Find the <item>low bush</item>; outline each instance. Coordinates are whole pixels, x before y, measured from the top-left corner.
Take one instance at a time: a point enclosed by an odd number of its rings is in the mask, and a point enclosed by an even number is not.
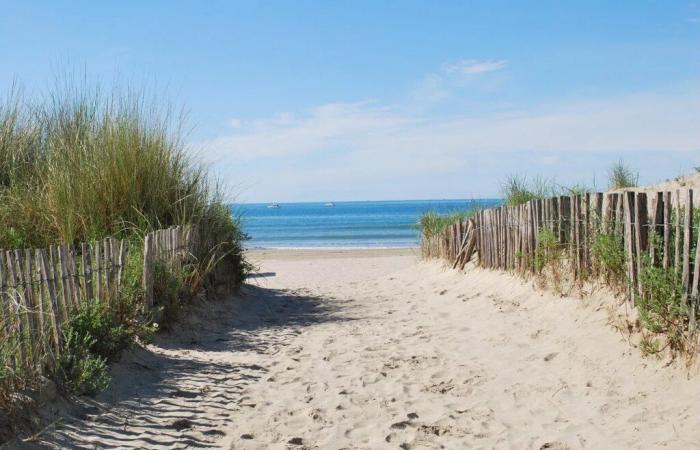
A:
[[[637,296],[636,302],[639,312],[640,321],[645,329],[654,334],[663,336],[669,348],[674,352],[682,351],[686,346],[687,333],[689,329],[689,317],[692,313],[687,304],[683,303],[684,291],[679,274],[672,270],[668,270],[652,265],[646,256],[640,276],[642,288],[642,294]]]
[[[596,235],[593,240],[591,247],[591,255],[593,256],[594,266],[598,272],[605,276],[608,281],[624,282],[625,278],[625,254],[622,237],[619,233],[611,232]]]
[[[554,262],[558,262],[561,257],[561,245],[560,247],[558,236],[551,230],[543,228],[539,230],[538,234],[537,245],[535,253],[534,264],[535,272],[541,273],[545,266]]]
[[[155,265],[154,276],[154,293],[155,305],[159,318],[159,322],[166,329],[179,317],[181,308],[185,301],[192,297],[192,292],[191,287],[184,282],[183,276],[183,272],[175,272],[169,265],[160,263]]]
[[[116,305],[110,305],[97,301],[82,301],[63,327],[63,348],[55,364],[54,373],[57,383],[70,393],[93,395],[100,392],[108,386],[110,380],[107,363],[116,359],[122,351],[134,344],[138,340],[147,339],[154,328],[138,315],[139,309],[131,303],[137,301],[137,297],[121,295]]]
[[[96,345],[97,339],[88,334],[81,334],[81,330],[69,328],[64,331],[64,347],[56,362],[55,377],[61,387],[68,392],[80,395],[95,395],[107,388],[110,380],[106,358],[93,353],[90,349]]]

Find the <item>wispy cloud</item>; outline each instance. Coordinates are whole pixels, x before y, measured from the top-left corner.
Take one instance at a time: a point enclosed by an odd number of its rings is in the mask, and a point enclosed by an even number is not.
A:
[[[456,190],[453,183],[460,182],[459,193],[467,189],[468,179],[475,186],[479,178],[481,188],[475,194],[495,193],[497,180],[509,164],[519,170],[527,170],[527,164],[555,172],[573,158],[598,154],[604,159],[617,159],[614,155],[647,153],[638,162],[652,161],[652,155],[669,155],[664,164],[676,164],[698,158],[700,148],[700,82],[673,89],[562,103],[532,104],[495,113],[438,115],[422,113],[405,105],[383,105],[375,101],[324,104],[305,111],[288,112],[252,120],[232,120],[229,134],[201,143],[201,154],[216,167],[227,167],[227,176],[255,187],[256,194],[271,200],[319,198],[318,192],[333,194],[333,198],[410,197],[409,188],[421,194],[431,189]],[[463,64],[460,70],[484,73],[504,67],[506,62],[494,61],[476,67]],[[535,155],[526,163],[520,155]],[[490,178],[485,166],[491,166]]]
[[[415,119],[395,114],[370,102],[338,103],[326,104],[298,114],[282,113],[271,117],[245,122],[235,122],[234,130],[230,135],[210,140],[204,144],[204,153],[208,160],[251,160],[269,157],[290,156],[307,154],[332,148],[349,148],[360,139],[376,138],[397,133],[403,129],[407,129]]]
[[[506,60],[489,60],[483,61],[467,59],[448,64],[443,67],[443,72],[450,75],[454,74],[467,76],[487,73],[497,71],[505,68],[508,63]]]
[[[457,92],[477,88],[481,84],[482,88],[484,82],[496,72],[501,71],[507,67],[509,61],[503,60],[485,60],[464,59],[444,64],[438,71],[429,74],[422,79],[412,91],[410,97],[419,102],[435,102],[447,99]]]
[[[540,105],[529,108],[479,116],[422,117],[405,113],[396,108],[380,107],[371,102],[326,104],[297,115],[283,114],[242,124],[229,135],[203,143],[207,159],[232,161],[295,156],[333,150],[370,153],[376,156],[387,155],[402,161],[415,155],[422,156],[429,152],[434,158],[443,155],[466,157],[473,153],[521,150],[543,150],[560,152],[633,151],[694,151],[700,148],[700,89],[694,85],[683,92],[663,94],[637,94],[610,99],[590,100],[554,105]]]

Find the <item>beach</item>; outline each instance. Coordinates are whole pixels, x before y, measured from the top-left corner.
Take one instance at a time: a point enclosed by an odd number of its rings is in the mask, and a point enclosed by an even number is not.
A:
[[[43,438],[46,447],[186,448],[199,446],[236,449],[499,448],[569,449],[588,448],[692,448],[700,435],[700,385],[680,367],[664,367],[666,361],[641,357],[623,335],[609,326],[605,300],[594,296],[584,301],[543,292],[507,274],[468,267],[466,273],[454,271],[437,262],[420,262],[415,249],[394,250],[316,251],[270,250],[250,252],[250,258],[260,269],[238,296],[197,305],[172,332],[161,335],[146,349],[129,352],[113,369],[113,386],[88,405],[80,420],[72,420]]]

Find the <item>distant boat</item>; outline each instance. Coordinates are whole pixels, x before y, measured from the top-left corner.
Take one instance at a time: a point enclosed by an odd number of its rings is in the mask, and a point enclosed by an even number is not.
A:
[[[332,202],[328,202],[324,204],[324,206],[329,207],[335,207],[335,204]]]
[[[278,208],[281,206],[277,203],[270,203],[272,204],[268,205],[268,208]]]

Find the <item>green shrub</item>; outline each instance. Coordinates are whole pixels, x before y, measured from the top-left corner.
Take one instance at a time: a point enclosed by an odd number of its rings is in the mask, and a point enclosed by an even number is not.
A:
[[[188,285],[184,282],[183,277],[184,272],[178,273],[174,271],[166,264],[156,263],[154,270],[154,294],[155,306],[160,312],[160,322],[165,329],[175,320],[179,317],[180,311],[183,303],[192,297],[192,291]]]
[[[546,265],[559,259],[560,255],[561,245],[560,247],[558,236],[551,230],[543,228],[539,230],[538,235],[537,248],[536,246],[534,261],[535,272],[540,273]]]
[[[640,350],[643,356],[651,356],[659,354],[662,350],[658,341],[648,336],[642,336],[639,345]]]
[[[132,344],[143,327],[138,320],[126,320],[118,314],[119,308],[111,308],[98,301],[83,301],[63,327],[64,347],[56,362],[56,379],[67,391],[79,394],[95,395],[109,385],[107,362],[116,358],[121,352]]]
[[[88,349],[92,353],[108,360],[112,359],[133,342],[133,337],[127,328],[104,303],[97,301],[81,302],[78,308],[64,328],[66,333],[75,335],[81,342],[86,336],[91,338],[92,342]]]
[[[96,344],[96,339],[88,334],[81,334],[78,330],[69,329],[63,333],[65,341],[63,351],[58,358],[56,364],[56,378],[59,384],[66,391],[80,395],[95,395],[107,388],[110,381],[106,359],[91,352],[90,348]]]
[[[596,235],[591,246],[591,253],[598,266],[611,280],[623,280],[625,275],[625,254],[622,235],[614,233],[604,233]]]
[[[685,333],[688,329],[689,308],[683,302],[684,291],[679,274],[672,270],[668,270],[651,265],[649,258],[645,256],[640,278],[643,295],[638,295],[636,301],[642,325],[651,332],[657,334],[664,334],[672,350],[682,350]]]

